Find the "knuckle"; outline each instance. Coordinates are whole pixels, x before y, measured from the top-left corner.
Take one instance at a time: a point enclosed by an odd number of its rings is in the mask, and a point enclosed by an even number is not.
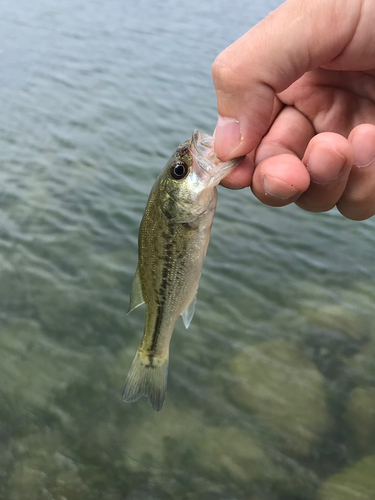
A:
[[[219,88],[226,85],[224,84],[230,79],[230,75],[231,71],[224,53],[220,53],[216,58],[212,66],[212,76],[216,87]]]
[[[238,59],[231,52],[230,47],[217,56],[212,66],[212,75],[214,83],[216,89],[228,93],[238,91],[242,73],[241,67],[238,63]]]

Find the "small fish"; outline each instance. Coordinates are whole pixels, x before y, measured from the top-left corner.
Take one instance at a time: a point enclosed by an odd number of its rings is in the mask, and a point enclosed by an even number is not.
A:
[[[213,137],[196,130],[191,139],[181,144],[174,153],[156,180],[152,188],[140,227],[138,252],[139,258],[132,289],[129,312],[146,302],[146,320],[143,338],[127,377],[123,393],[123,400],[128,403],[136,401],[143,396],[147,397],[154,410],[160,411],[164,402],[166,392],[170,341],[177,319],[181,315],[186,328],[190,325],[194,312],[197,292],[204,258],[206,254],[217,201],[217,192],[216,185],[239,164],[243,157],[224,162],[219,160],[213,150]]]

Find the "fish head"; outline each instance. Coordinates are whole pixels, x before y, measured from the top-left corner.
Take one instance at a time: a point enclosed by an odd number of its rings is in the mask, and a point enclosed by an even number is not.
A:
[[[164,196],[165,211],[170,217],[182,220],[195,217],[203,213],[213,205],[216,206],[216,185],[226,176],[242,161],[244,157],[236,158],[223,163],[218,159],[213,149],[214,138],[207,134],[195,130],[191,139],[184,142],[177,148],[160,175],[160,183],[159,187]]]

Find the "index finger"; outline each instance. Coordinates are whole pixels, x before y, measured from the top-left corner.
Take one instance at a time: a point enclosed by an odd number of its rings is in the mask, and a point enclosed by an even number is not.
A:
[[[306,72],[321,65],[326,65],[337,57],[348,45],[356,32],[363,2],[359,1],[328,0],[288,0],[242,37],[222,52],[216,59],[213,65],[212,72],[217,95],[219,118],[215,138],[215,150],[220,159],[224,161],[237,156],[246,155],[256,147],[267,130],[272,112],[275,95],[288,87]]]

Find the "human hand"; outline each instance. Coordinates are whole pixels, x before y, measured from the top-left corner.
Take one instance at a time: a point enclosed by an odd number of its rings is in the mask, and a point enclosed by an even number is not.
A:
[[[219,55],[213,65],[213,77],[217,95],[219,118],[215,133],[215,149],[220,159],[225,160],[244,155],[248,156],[221,184],[236,190],[250,185],[256,197],[264,203],[273,206],[283,206],[293,202],[303,209],[315,212],[327,211],[336,205],[342,215],[355,220],[363,220],[375,214],[375,29],[375,9],[373,0],[288,0],[276,10]]]

